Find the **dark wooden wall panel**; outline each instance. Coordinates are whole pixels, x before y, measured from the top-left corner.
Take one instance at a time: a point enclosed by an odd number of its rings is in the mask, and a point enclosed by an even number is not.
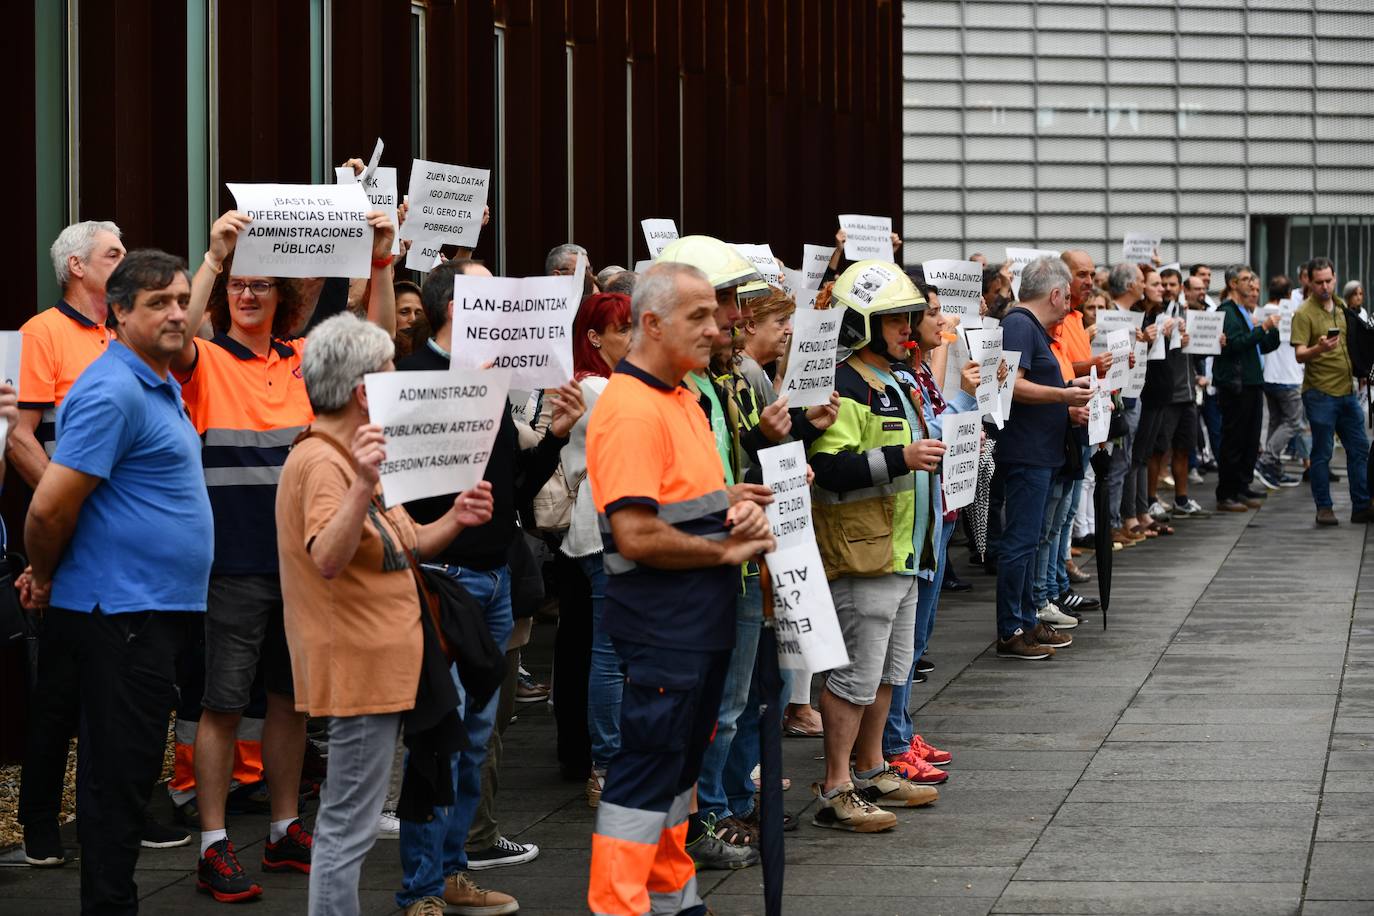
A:
[[[385,143],[382,163],[398,167],[398,182],[418,152],[412,149],[411,73],[411,13],[407,3],[378,3],[373,0],[332,0],[332,87],[333,91],[332,134],[333,167],[353,156],[367,161],[379,136]]]

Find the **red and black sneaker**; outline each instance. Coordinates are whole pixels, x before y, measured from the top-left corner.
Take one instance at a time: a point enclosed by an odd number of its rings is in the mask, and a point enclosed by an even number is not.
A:
[[[297,818],[289,824],[285,835],[275,843],[269,841],[265,844],[262,862],[263,870],[269,872],[296,871],[305,874],[310,874],[313,836]]]
[[[233,847],[228,838],[217,840],[208,848],[199,860],[197,871],[197,889],[213,896],[216,901],[229,903],[243,901],[259,897],[262,893],[261,886],[249,879],[238,860]]]

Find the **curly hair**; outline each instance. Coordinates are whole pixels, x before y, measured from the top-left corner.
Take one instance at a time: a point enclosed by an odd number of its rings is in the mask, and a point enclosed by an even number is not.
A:
[[[273,320],[271,332],[273,337],[284,338],[292,335],[293,329],[298,328],[306,307],[300,282],[290,278],[273,278],[277,295],[277,305]],[[231,329],[232,321],[228,299],[227,284],[230,278],[233,256],[232,252],[224,259],[222,272],[217,276],[209,297],[207,312],[216,334],[225,334]]]

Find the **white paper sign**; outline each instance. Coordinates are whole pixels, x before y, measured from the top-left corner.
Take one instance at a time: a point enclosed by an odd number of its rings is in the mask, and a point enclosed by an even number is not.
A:
[[[765,508],[779,551],[802,544],[814,542],[810,488],[807,479],[807,463],[804,445],[799,440],[759,450],[757,456],[764,484],[773,491],[774,501]]]
[[[946,447],[942,465],[942,488],[945,498],[945,509],[952,510],[971,504],[976,494],[982,425],[979,411],[970,411],[965,413],[946,414],[942,419],[942,440]]]
[[[1221,351],[1220,337],[1223,332],[1225,313],[1220,311],[1213,312],[1191,311],[1189,317],[1189,345],[1183,349],[1185,353],[1192,354],[1219,355]]]
[[[927,283],[938,288],[942,313],[960,317],[960,326],[966,328],[975,326],[980,315],[983,268],[978,262],[946,259],[925,261],[922,266]]]
[[[641,221],[642,227],[651,259],[656,259],[667,244],[679,238],[679,234],[674,221],[666,218],[649,218]]]
[[[443,262],[440,255],[441,249],[445,243],[442,238],[434,238],[429,240],[412,242],[406,258],[405,267],[409,269],[427,273]]]
[[[804,248],[801,270],[804,275],[804,287],[819,289],[834,252],[834,247],[811,245],[807,244]]]
[[[772,580],[774,614],[780,667],[792,670],[826,671],[847,665],[849,661],[820,554],[813,537],[810,542],[764,555]]]
[[[336,167],[336,184],[360,184],[369,201],[372,210],[384,212],[396,227],[397,221],[398,198],[397,173],[395,167],[376,167],[374,163],[371,176],[365,172],[360,181],[351,167]],[[400,254],[400,237],[399,229],[393,238],[392,255]]]
[[[966,332],[972,360],[979,364],[979,382],[975,394],[980,412],[994,420],[1000,429],[1002,425],[1001,410],[997,397],[999,387],[997,373],[1002,351],[1002,329],[998,327],[991,329],[970,330]]]
[[[1152,264],[1155,253],[1163,238],[1149,233],[1127,232],[1123,238],[1121,259],[1121,263],[1146,264]]]
[[[813,289],[803,289],[793,292],[793,297],[798,311],[814,309],[815,304],[820,292],[819,290]]]
[[[582,289],[580,272],[569,276],[543,276],[524,278],[485,277],[460,274],[454,276],[452,351],[455,366],[477,367],[488,364],[513,371],[510,383],[515,388],[541,389],[564,384],[573,376],[571,328]]]
[[[892,232],[890,217],[867,216],[852,214],[840,214],[838,220],[841,228],[845,233],[844,256],[851,261],[858,261],[866,259],[876,259],[890,262],[894,260],[894,253],[891,236]]]
[[[803,271],[790,269],[784,265],[782,269],[782,283],[787,292],[795,297],[796,294],[807,288],[805,277]]]
[[[1134,359],[1134,365],[1130,370],[1126,384],[1121,391],[1122,398],[1138,398],[1143,390],[1148,364],[1148,349],[1146,343],[1137,339],[1134,343],[1133,355]]]
[[[793,313],[793,328],[786,373],[779,394],[787,397],[789,407],[813,407],[828,404],[835,384],[837,344],[843,311],[836,309],[818,310],[807,308]]]
[[[1090,381],[1093,394],[1089,402],[1088,439],[1090,445],[1096,445],[1106,441],[1109,435],[1111,406],[1110,389],[1104,383],[1099,381],[1095,365],[1090,368]]]
[[[239,236],[231,268],[234,276],[262,276],[292,278],[331,277],[370,278],[373,229],[367,224],[366,213],[372,208],[360,185],[308,185],[227,183],[237,208],[253,220]]]
[[[475,248],[478,241],[483,213],[488,196],[490,170],[465,167],[414,159],[412,165],[408,192],[409,207],[407,219],[401,230],[401,238],[409,240],[440,239],[443,243]]]
[[[961,389],[963,367],[970,361],[970,350],[964,334],[957,334],[955,340],[949,343],[946,364],[945,378],[941,387],[942,393],[946,401],[953,401]]]
[[[1110,308],[1098,309],[1096,323],[1097,328],[1092,341],[1092,351],[1094,355],[1107,352],[1109,339],[1113,333],[1119,330],[1130,330],[1132,339],[1141,328],[1143,318],[1142,313]]]
[[[1130,373],[1130,356],[1134,348],[1135,334],[1134,329],[1122,328],[1108,334],[1107,349],[1113,360],[1102,382],[1109,391],[1124,389],[1128,382]],[[1096,371],[1095,364],[1092,370]]]
[[[1004,423],[1009,420],[1013,402],[1013,391],[1018,372],[1021,355],[1020,351],[1009,351],[1003,350],[1003,359],[1007,365],[1007,376],[999,385],[998,392],[998,399],[1001,406],[1001,415]]]
[[[1163,360],[1167,358],[1167,343],[1168,337],[1165,333],[1165,326],[1169,317],[1162,312],[1155,316],[1154,323],[1156,334],[1154,341],[1150,345],[1148,359],[1152,361],[1157,360]]]
[[[453,370],[445,371],[371,373],[364,377],[371,421],[382,426],[386,442],[386,458],[381,465],[381,481],[387,507],[416,499],[466,491],[482,480],[500,424],[501,413],[506,410],[510,373],[504,370]]]
[[[19,386],[22,345],[22,333],[18,331],[0,331],[0,382],[11,386],[17,394]],[[0,449],[7,440],[9,428],[9,420],[0,416]]]
[[[1052,250],[1006,247],[1006,259],[1011,262],[1012,274],[1012,289],[1013,297],[1019,299],[1019,293],[1021,274],[1027,264],[1042,257],[1060,257],[1061,252]]]
[[[1293,320],[1296,310],[1300,307],[1300,302],[1288,300],[1280,303],[1280,321],[1278,325],[1281,345],[1291,345],[1291,333]]]
[[[777,262],[768,244],[731,243],[733,247],[745,258],[751,262],[763,277],[764,281],[772,285],[782,285],[782,274]]]

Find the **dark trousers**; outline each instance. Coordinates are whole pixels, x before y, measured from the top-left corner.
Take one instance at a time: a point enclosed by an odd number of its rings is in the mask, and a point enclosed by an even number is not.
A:
[[[19,824],[33,827],[56,826],[59,821],[70,739],[76,734],[80,716],[79,669],[71,642],[59,635],[60,621],[56,624],[51,616],[44,616],[39,635],[37,682],[32,699],[26,735],[18,813]]]
[[[1254,468],[1258,456],[1262,426],[1263,390],[1261,386],[1242,386],[1239,391],[1224,388],[1217,390],[1222,422],[1220,452],[1217,457],[1219,467],[1216,497],[1218,501],[1242,499],[1253,478]]]
[[[591,767],[591,745],[588,724],[588,688],[591,666],[592,644],[592,599],[591,586],[578,561],[556,551],[554,564],[559,598],[559,618],[554,647],[552,697],[556,731],[557,758],[565,777],[585,777]]]
[[[191,624],[199,622],[200,614],[176,612],[142,612],[122,614],[81,613],[53,608],[46,613],[46,625],[54,626],[54,636],[71,645],[81,705],[83,730],[78,753],[87,774],[86,793],[81,797],[78,830],[81,847],[81,911],[84,916],[137,913],[138,905],[134,871],[140,848],[144,811],[162,767],[169,713],[175,702],[176,661]]]
[[[1022,465],[1006,465],[1005,470],[1005,524],[998,547],[996,598],[997,633],[999,639],[1009,639],[1019,629],[1029,636],[1038,623],[1033,595],[1033,584],[1037,546],[1043,530],[1045,515],[1057,469]]]

